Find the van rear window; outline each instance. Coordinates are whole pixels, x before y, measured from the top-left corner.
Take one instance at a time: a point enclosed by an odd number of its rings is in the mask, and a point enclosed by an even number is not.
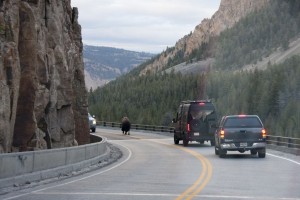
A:
[[[190,110],[201,111],[209,111],[211,112],[215,110],[215,109],[212,103],[207,103],[203,104],[191,104],[190,106]]]
[[[205,120],[207,117],[208,116],[214,113],[215,109],[213,105],[214,104],[208,103],[204,104],[206,105],[195,104],[191,104],[190,106],[189,113],[189,119],[201,119]]]
[[[257,128],[261,128],[262,126],[261,122],[260,121],[257,117],[238,117],[234,118],[227,118],[225,122],[224,123],[224,127],[227,128],[239,128],[246,127]]]

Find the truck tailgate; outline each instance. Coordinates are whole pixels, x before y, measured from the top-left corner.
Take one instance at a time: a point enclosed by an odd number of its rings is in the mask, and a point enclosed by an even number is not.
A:
[[[262,136],[262,128],[227,128],[223,131],[225,131],[225,138],[224,136],[225,142],[241,142],[246,141],[251,142],[262,141],[263,137]]]

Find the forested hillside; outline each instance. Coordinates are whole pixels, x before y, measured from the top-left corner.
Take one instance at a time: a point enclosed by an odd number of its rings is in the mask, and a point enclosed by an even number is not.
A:
[[[278,65],[269,64],[266,70],[242,71],[236,71],[246,64],[255,62],[278,48],[288,48],[289,41],[299,36],[300,30],[300,2],[296,0],[274,0],[270,5],[262,10],[249,15],[239,22],[234,27],[223,32],[220,37],[212,39],[212,44],[202,45],[198,51],[194,51],[190,60],[181,60],[180,55],[168,63],[173,65],[181,61],[190,62],[216,54],[216,65],[208,69],[207,73],[187,75],[159,72],[138,77],[139,72],[146,64],[141,65],[130,73],[117,79],[106,86],[89,94],[89,111],[97,116],[98,120],[113,121],[120,121],[123,115],[127,115],[133,123],[163,125],[169,125],[181,100],[206,99],[211,99],[216,105],[219,117],[228,114],[256,114],[260,116],[265,124],[270,134],[294,137],[300,137],[300,56],[295,56]]]
[[[240,21],[232,28],[222,32],[218,40],[218,44],[216,46],[216,52],[214,57],[216,58],[216,67],[223,70],[226,69],[237,69],[242,67],[247,64],[255,63],[270,54],[278,48],[282,48],[284,49],[288,48],[289,41],[299,36],[300,30],[300,1],[296,0],[276,0],[271,2],[269,6],[259,11],[252,13]]]
[[[218,110],[218,115],[247,113],[248,114],[257,114],[261,117],[268,129],[270,134],[281,134],[286,136],[299,137],[300,125],[300,56],[295,56],[282,64],[273,66],[269,66],[268,70],[263,71],[231,73],[232,72],[210,72],[205,75],[193,75],[183,76],[180,74],[158,74],[133,78],[126,77],[122,77],[103,88],[90,93],[89,97],[90,107],[90,111],[97,116],[98,120],[113,121],[119,122],[123,115],[128,115],[133,123],[161,125],[171,125],[172,119],[181,100],[211,98]]]
[[[233,74],[229,72],[209,73],[207,79],[207,96],[214,97],[213,99],[221,115],[242,113],[247,114],[256,114],[260,116],[264,122],[270,134],[287,136],[292,137],[300,137],[300,78],[300,56],[295,56],[278,65],[270,66],[265,71],[257,70],[253,72],[241,72]]]

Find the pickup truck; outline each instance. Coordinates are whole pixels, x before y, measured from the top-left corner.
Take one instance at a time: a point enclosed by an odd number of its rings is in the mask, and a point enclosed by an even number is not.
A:
[[[243,153],[250,150],[252,156],[258,154],[258,158],[265,158],[266,154],[266,131],[260,118],[256,115],[231,115],[227,116],[223,116],[218,127],[215,133],[215,154],[222,158],[226,156],[227,151],[238,151],[241,153]]]

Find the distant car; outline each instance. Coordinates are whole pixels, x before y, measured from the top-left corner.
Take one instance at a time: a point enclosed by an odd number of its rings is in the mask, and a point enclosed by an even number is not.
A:
[[[94,117],[96,116],[91,116],[89,112],[88,114],[89,122],[89,127],[92,132],[95,132],[96,130],[96,119]]]
[[[264,158],[266,154],[266,131],[260,118],[256,115],[231,115],[227,116],[224,116],[221,120],[218,128],[215,133],[215,154],[222,158],[226,156],[227,151],[238,151],[242,153],[246,151],[250,151],[252,155],[256,155],[258,152],[258,157]]]
[[[177,111],[176,117],[173,120],[174,126],[174,143],[178,145],[180,140],[183,140],[183,145],[186,146],[188,145],[189,141],[196,141],[202,144],[206,141],[210,141],[212,147],[215,145],[215,141],[214,134],[216,129],[217,117],[216,113],[215,108],[212,102],[208,100],[197,100],[193,101],[182,101]]]

